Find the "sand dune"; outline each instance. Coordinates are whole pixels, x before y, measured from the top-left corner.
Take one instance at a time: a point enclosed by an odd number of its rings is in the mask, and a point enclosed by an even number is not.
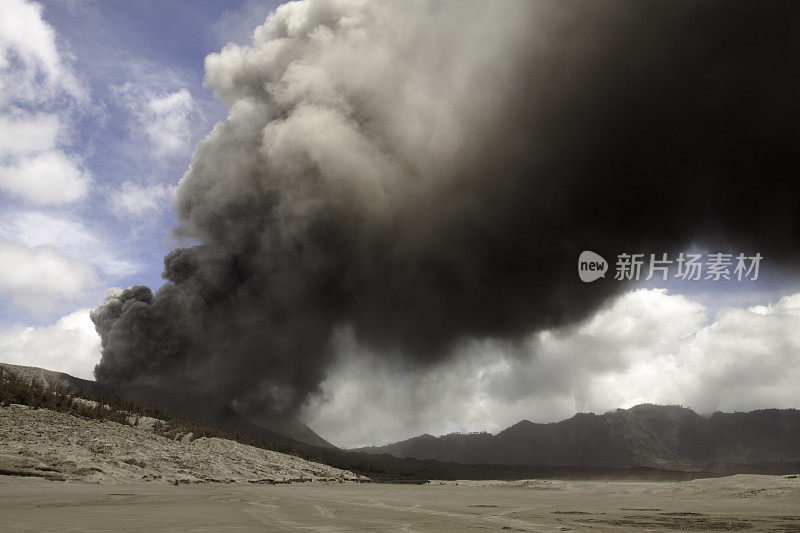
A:
[[[223,482],[278,483],[294,481],[354,481],[365,479],[353,473],[285,454],[258,448],[219,438],[192,438],[188,434],[178,441],[153,433],[153,420],[143,418],[136,427],[109,421],[93,420],[53,411],[12,404],[0,408],[0,469],[3,473],[48,478],[55,480],[72,480],[102,483],[129,482],[194,483],[209,481]]]

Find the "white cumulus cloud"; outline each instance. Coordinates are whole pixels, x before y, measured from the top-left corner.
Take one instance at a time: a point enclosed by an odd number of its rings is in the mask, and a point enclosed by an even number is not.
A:
[[[0,295],[0,299],[8,300],[15,306],[38,316],[45,316],[61,305],[68,305],[86,297],[100,286],[100,281],[92,265],[86,262],[67,257],[51,247],[28,248],[0,237]]]
[[[0,167],[0,189],[9,194],[30,204],[40,206],[66,204],[82,199],[88,192],[90,181],[88,174],[80,168],[76,160],[57,150],[53,150],[21,158],[15,162]]]
[[[603,412],[640,403],[683,404],[705,415],[717,410],[724,411],[800,407],[800,293],[786,296],[769,305],[724,308],[711,317],[706,306],[685,296],[671,294],[663,289],[640,289],[622,295],[580,325],[564,330],[549,330],[531,336],[521,348],[490,340],[465,343],[451,361],[429,369],[406,368],[388,357],[374,357],[359,347],[345,330],[336,341],[341,361],[323,384],[323,393],[306,408],[306,421],[333,443],[350,446],[390,442],[424,433],[438,434],[463,430],[499,431],[523,419],[554,422],[582,411]]]
[[[93,369],[100,359],[100,339],[89,317],[89,308],[87,308],[78,310],[63,317],[52,324],[40,327],[34,327],[15,325],[0,329],[0,352],[3,362],[22,365],[39,367],[62,372],[86,379],[93,379]]]
[[[0,20],[0,191],[15,200],[38,206],[66,204],[83,199],[88,193],[91,179],[78,158],[68,154],[61,142],[68,119],[70,106],[87,102],[87,94],[60,53],[53,28],[42,19],[42,5],[21,0],[4,0]],[[24,110],[34,105],[38,111],[34,113]]]
[[[30,155],[53,150],[56,146],[62,127],[59,117],[55,114],[41,113],[28,115],[19,113],[14,116],[0,116],[0,157],[12,157],[16,155]]]

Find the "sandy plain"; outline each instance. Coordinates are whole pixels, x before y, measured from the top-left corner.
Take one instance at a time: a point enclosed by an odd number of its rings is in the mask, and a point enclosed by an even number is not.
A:
[[[98,484],[5,476],[0,479],[0,531],[310,531],[327,532],[352,531],[670,531],[800,531],[800,477],[739,475],[730,477],[679,482],[528,481],[504,482],[448,481],[414,485],[318,481],[285,485],[272,485],[207,483],[176,486],[150,483]]]

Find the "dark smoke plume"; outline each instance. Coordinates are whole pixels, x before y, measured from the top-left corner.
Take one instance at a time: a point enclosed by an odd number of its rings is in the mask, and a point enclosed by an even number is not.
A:
[[[635,1],[441,2],[314,1],[284,5],[256,30],[251,47],[230,45],[206,59],[207,82],[229,109],[229,117],[196,147],[193,162],[180,184],[177,198],[178,233],[202,244],[171,252],[165,259],[165,285],[154,295],[145,286],[114,292],[91,314],[103,341],[103,357],[95,372],[99,381],[202,388],[220,397],[291,412],[317,390],[332,357],[331,334],[347,325],[363,345],[419,365],[443,360],[460,339],[494,337],[514,340],[541,328],[567,325],[583,318],[625,284],[606,279],[586,286],[574,272],[578,253],[589,248],[609,258],[620,252],[670,252],[695,244],[755,252],[791,267],[799,259],[798,170],[800,147],[800,2]]]

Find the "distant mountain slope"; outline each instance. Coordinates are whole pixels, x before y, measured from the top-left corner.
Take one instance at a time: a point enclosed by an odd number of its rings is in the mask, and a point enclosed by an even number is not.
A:
[[[255,412],[239,413],[227,406],[220,405],[215,408],[209,408],[217,403],[213,400],[205,398],[200,394],[191,395],[187,393],[177,396],[170,391],[146,386],[127,386],[113,387],[92,381],[75,377],[68,374],[34,367],[0,363],[0,367],[28,380],[37,380],[48,388],[59,387],[72,391],[80,390],[93,395],[101,394],[112,395],[116,393],[123,398],[143,404],[153,403],[162,407],[172,415],[185,417],[240,431],[267,442],[281,442],[286,437],[292,440],[322,448],[333,448],[335,447],[294,417],[270,417]]]
[[[622,468],[641,466],[670,469],[702,469],[712,463],[723,464],[761,463],[794,461],[800,459],[800,411],[792,409],[782,410],[773,409],[753,411],[748,413],[717,413],[705,419],[688,408],[645,404],[600,415],[582,413],[558,423],[544,424],[522,421],[497,434],[452,434],[439,437],[424,435],[386,446],[362,448],[357,451],[377,454],[386,453],[403,458],[432,459],[470,464],[564,465],[592,467],[599,466]]]

